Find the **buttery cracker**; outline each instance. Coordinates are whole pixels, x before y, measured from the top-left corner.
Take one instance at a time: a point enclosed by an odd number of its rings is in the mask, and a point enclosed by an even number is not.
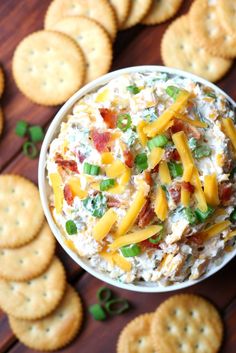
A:
[[[218,14],[222,25],[227,32],[232,36],[236,36],[236,1],[234,0],[218,0],[217,7]]]
[[[92,19],[81,16],[72,16],[70,17],[66,17],[60,20],[53,28],[55,30],[66,34],[76,41],[81,48],[83,52],[85,58],[87,70],[85,78],[85,82],[89,82],[104,74],[108,72],[110,68],[112,60],[112,44],[110,38],[104,28]],[[102,55],[102,61],[101,58],[101,53]]]
[[[0,249],[0,277],[10,281],[26,281],[36,277],[43,273],[49,265],[53,257],[55,249],[55,239],[51,232],[49,227],[46,221],[45,221],[36,238],[26,245],[19,248],[13,249]]]
[[[133,0],[110,0],[110,2],[112,6],[115,11],[117,19],[118,24],[118,28],[121,28],[123,24],[127,18],[131,7],[131,1]]]
[[[72,287],[68,285],[64,296],[58,307],[49,315],[42,319],[34,321],[29,321],[17,319],[11,316],[9,318],[10,325],[14,333],[21,342],[32,349],[46,351],[58,350],[70,343],[76,336],[81,326],[83,317],[81,301],[77,293]]]
[[[162,39],[161,46],[161,54],[163,62],[166,66],[173,67],[190,72],[213,82],[217,81],[225,75],[232,65],[233,61],[229,59],[226,59],[214,56],[208,53],[205,49],[200,47],[193,39],[189,27],[189,22],[188,15],[185,15],[178,18],[169,26]]]
[[[195,0],[192,5],[190,10],[189,23],[190,28],[194,39],[198,44],[200,46],[204,47],[210,54],[223,57],[224,58],[232,58],[236,57],[236,36],[232,36],[226,32],[222,26],[218,15],[217,6],[213,3],[209,3],[208,0]]]
[[[117,353],[153,353],[154,349],[151,338],[150,333],[151,324],[153,317],[153,313],[147,313],[149,314],[144,314],[137,317],[126,325],[120,334],[117,345]]]
[[[152,4],[152,0],[132,0],[131,7],[128,17],[124,23],[121,29],[126,29],[136,25],[137,24],[142,21],[142,20],[146,15],[150,9]]]
[[[8,281],[4,279],[0,279],[0,307],[8,314],[20,319],[29,320],[35,320],[43,317],[49,314],[56,308],[63,296],[65,289],[66,282],[65,277],[65,271],[60,261],[55,257],[47,270],[37,278],[24,282]]]
[[[115,13],[111,5],[108,0],[59,0],[53,0],[49,6],[46,14],[45,21],[45,29],[52,29],[56,23],[60,21],[63,17],[74,16],[85,16],[90,18],[100,23],[105,29],[109,34],[112,39],[114,39],[116,35],[117,29]]]
[[[37,236],[37,234],[44,220],[43,210],[41,204],[38,189],[32,182],[18,175],[4,174],[6,175],[0,175],[0,219],[2,220],[0,226],[0,248],[14,248],[19,247],[27,243]]]
[[[200,297],[195,295],[182,294],[172,296],[158,307],[154,315],[151,326],[151,336],[155,350],[159,353],[180,353],[185,352],[192,353],[201,352],[214,353],[218,352],[222,341],[223,333],[223,325],[219,314],[212,304]]]
[[[163,0],[153,0],[152,6],[148,13],[142,21],[143,24],[148,25],[153,25],[161,23],[166,21],[175,15],[178,11],[180,7],[183,2],[183,0],[167,0],[169,1]]]
[[[13,59],[13,75],[16,83],[21,92],[34,102],[43,105],[58,105],[64,102],[80,88],[84,81],[85,67],[82,51],[79,47],[71,38],[64,34],[51,31],[39,31],[31,34],[22,40],[15,51]]]

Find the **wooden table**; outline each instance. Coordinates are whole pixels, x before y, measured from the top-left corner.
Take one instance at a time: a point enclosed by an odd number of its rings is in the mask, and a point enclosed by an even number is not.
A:
[[[36,105],[32,103],[19,92],[14,83],[11,71],[12,56],[17,43],[28,34],[42,28],[44,15],[50,0],[0,0],[0,61],[3,65],[6,75],[6,89],[1,103],[5,113],[5,128],[0,144],[0,173],[18,173],[27,177],[37,183],[37,174],[38,160],[31,161],[23,156],[21,152],[22,140],[15,135],[14,130],[17,119],[23,119],[35,124],[39,124],[44,127],[48,126],[58,108],[49,108]],[[83,299],[85,318],[80,335],[70,346],[65,348],[62,352],[93,353],[115,352],[117,338],[120,331],[128,322],[138,314],[154,310],[164,300],[173,294],[142,294],[130,292],[114,288],[116,294],[129,299],[132,304],[132,309],[124,315],[111,319],[104,323],[96,322],[88,315],[87,310],[88,306],[96,301],[95,295],[97,290],[103,283],[86,273],[74,263],[58,245],[57,253],[62,260],[67,270],[68,281],[77,288]],[[225,338],[221,353],[236,353],[236,284],[235,280],[236,264],[236,258],[217,274],[201,283],[181,292],[201,294],[212,301],[220,309],[225,325]],[[151,27],[138,26],[122,33],[119,33],[115,44],[113,69],[145,64],[161,64],[159,44],[162,36],[169,23]],[[6,316],[0,310],[0,353],[26,353],[33,352],[17,341],[9,328]],[[236,76],[236,64],[233,69],[218,85],[236,100],[235,80]],[[185,0],[181,12],[185,13],[188,9],[191,1]]]

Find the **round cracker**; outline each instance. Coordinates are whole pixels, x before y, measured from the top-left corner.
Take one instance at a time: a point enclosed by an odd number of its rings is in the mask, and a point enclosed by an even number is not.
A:
[[[52,29],[56,23],[60,21],[63,17],[72,16],[85,16],[97,21],[102,25],[109,34],[112,39],[114,39],[116,35],[117,31],[117,27],[116,22],[115,13],[110,3],[106,0],[57,0],[53,0],[50,5],[47,11],[45,18],[45,29]]]
[[[110,0],[110,2],[116,14],[116,16],[118,24],[118,30],[120,27],[121,29],[123,24],[127,18],[131,7],[131,0]]]
[[[0,248],[17,248],[31,241],[37,234],[43,222],[44,218],[43,210],[41,204],[38,188],[30,181],[18,175],[4,174],[6,175],[0,175],[0,219],[3,220],[0,225]]]
[[[57,23],[55,25],[53,29],[57,31],[62,32],[68,35],[72,38],[78,43],[82,50],[86,61],[87,71],[85,81],[89,82],[104,74],[108,72],[110,68],[112,60],[112,46],[110,38],[104,29],[95,21],[85,17],[79,16],[73,16],[64,18]],[[101,52],[102,54],[102,61],[101,58]]]
[[[63,103],[80,88],[84,81],[85,67],[83,55],[81,50],[77,44],[69,37],[61,33],[50,31],[39,31],[31,34],[22,40],[16,49],[13,58],[13,74],[17,85],[21,92],[34,102],[43,105],[57,105]]]
[[[55,311],[48,316],[40,320],[32,321],[19,320],[11,316],[9,318],[9,322],[13,332],[22,343],[31,348],[36,350],[49,351],[57,350],[65,346],[73,340],[81,327],[83,315],[81,301],[77,293],[71,286],[67,285],[67,289],[63,298],[63,299]]]
[[[220,56],[224,58],[231,58],[236,57],[236,36],[232,36],[225,31],[220,22],[218,15],[217,6],[208,2],[208,0],[195,0],[192,5],[190,11],[190,19],[189,23],[193,36],[200,46],[204,47],[207,51],[213,55]]]
[[[144,314],[137,317],[126,325],[120,334],[117,345],[117,353],[153,353],[154,349],[151,338],[150,333],[151,324],[153,317],[153,313],[147,313],[149,314]]]
[[[149,11],[152,5],[152,0],[132,0],[130,11],[127,19],[124,23],[121,29],[127,29],[137,24],[142,21],[142,20],[146,15]]]
[[[148,13],[142,21],[143,24],[148,25],[152,25],[161,23],[166,21],[175,15],[178,11],[183,1],[184,0],[167,0],[169,1],[163,0],[153,0],[153,2],[151,8]]]
[[[216,353],[220,347],[223,336],[223,325],[219,314],[212,304],[200,297],[195,295],[182,294],[172,296],[158,307],[153,318],[151,328],[151,336],[155,350],[159,353],[181,353],[183,352],[194,353],[203,351],[209,353]]]
[[[36,277],[43,273],[48,267],[53,257],[55,249],[56,242],[54,237],[51,232],[47,222],[45,222],[39,232],[36,238],[26,245],[16,249],[0,249],[0,276],[6,280],[15,281],[26,281]]]
[[[4,123],[4,117],[3,112],[1,106],[0,109],[0,136],[2,134]]]
[[[232,60],[213,56],[207,52],[204,48],[199,47],[192,37],[189,27],[189,20],[188,15],[184,15],[175,20],[169,27],[162,38],[161,47],[161,54],[163,61],[166,66],[173,67],[190,72],[213,82],[219,80],[229,70],[233,63]]]
[[[60,261],[55,257],[47,270],[41,276],[26,282],[8,281],[4,279],[0,279],[0,306],[6,313],[20,319],[29,320],[35,320],[44,317],[53,311],[59,303],[63,296],[65,289],[66,280],[65,277],[65,271]]]
[[[236,34],[236,2],[231,0],[218,0],[217,7],[218,14],[222,25],[224,28],[230,35],[235,36]]]
[[[5,82],[3,69],[1,67],[0,65],[0,99],[2,95],[4,90]]]

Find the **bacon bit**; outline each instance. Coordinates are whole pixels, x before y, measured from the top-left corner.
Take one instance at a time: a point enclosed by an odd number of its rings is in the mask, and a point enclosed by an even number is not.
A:
[[[143,228],[147,226],[152,221],[155,216],[155,212],[154,211],[152,207],[151,209],[151,203],[149,198],[144,205],[138,216],[137,223],[140,228]]]
[[[203,244],[203,240],[201,236],[201,234],[196,234],[192,235],[192,236],[188,238],[188,240],[200,246]]]
[[[160,248],[160,244],[158,243],[155,244],[150,242],[147,238],[146,240],[145,240],[140,243],[143,248],[153,248],[158,249]],[[154,236],[155,238],[155,235]]]
[[[159,164],[157,164],[151,171],[151,173],[158,173],[159,171]]]
[[[107,146],[110,141],[111,135],[109,132],[106,132],[100,133],[95,130],[92,130],[91,133],[91,137],[93,141],[94,145],[98,152],[105,152],[109,151],[109,150],[108,146]]]
[[[66,184],[63,191],[64,195],[64,197],[66,201],[69,206],[72,206],[74,198],[73,199],[73,195],[70,188],[68,184]]]
[[[78,151],[77,155],[80,162],[80,163],[84,163],[83,162],[86,158],[86,156],[80,153],[82,152]]]
[[[186,190],[190,192],[190,193],[194,193],[195,188],[194,187],[191,183],[183,181],[181,183],[181,187]]]
[[[173,185],[169,188],[169,192],[173,200],[176,204],[180,202],[181,194],[181,183],[177,183]]]
[[[182,131],[183,131],[184,125],[183,121],[178,119],[174,119],[174,123],[172,127],[170,127],[170,130],[172,134]]]
[[[104,108],[100,108],[99,111],[103,119],[107,126],[107,127],[112,129],[116,127],[117,123],[117,114],[113,111],[109,109]]]
[[[180,156],[177,150],[178,149],[169,149],[168,151],[168,148],[165,152],[165,159],[167,160],[171,160],[178,161],[180,160]]]
[[[55,163],[62,167],[62,168],[67,169],[68,169],[73,172],[79,173],[78,168],[76,161],[72,160],[67,160],[63,159],[62,155],[58,153],[56,153]]]
[[[144,176],[145,174],[145,180],[149,186],[152,186],[153,184],[153,180],[150,172],[146,171],[145,170]]]
[[[130,168],[132,168],[134,165],[134,159],[133,155],[129,150],[125,150],[123,153],[125,161],[125,164]]]
[[[121,202],[115,198],[111,196],[110,195],[107,199],[107,206],[110,207],[119,207],[121,204]]]
[[[193,137],[198,140],[201,138],[201,134],[196,127],[195,127],[191,125],[186,122],[184,122],[178,119],[174,119],[174,125],[170,128],[170,132],[173,134],[179,132],[179,131],[183,131],[185,132],[187,136],[189,136]]]
[[[219,197],[223,206],[224,205],[229,201],[231,197],[233,192],[233,188],[231,183],[225,182],[221,182],[223,183],[219,184]]]

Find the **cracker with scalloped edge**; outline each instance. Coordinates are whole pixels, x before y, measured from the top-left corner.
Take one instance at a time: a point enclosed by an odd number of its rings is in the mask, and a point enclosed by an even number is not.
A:
[[[127,29],[136,25],[137,24],[142,21],[142,20],[146,15],[150,9],[152,4],[152,0],[132,0],[131,7],[129,13],[129,14],[126,20],[121,28],[122,30]]]
[[[209,3],[208,0],[195,0],[192,5],[190,9],[189,16],[189,24],[194,39],[198,45],[204,47],[209,53],[213,55],[218,56],[225,58],[232,58],[236,57],[236,36],[232,36],[224,30],[218,15],[217,6],[213,3]]]
[[[232,0],[218,0],[217,7],[219,18],[221,22],[221,24],[228,33],[233,36],[236,36],[236,1]]]
[[[146,15],[142,21],[143,24],[148,25],[153,25],[161,23],[166,21],[175,15],[178,11],[183,2],[183,0],[167,0],[169,1],[163,0],[153,0],[152,6],[147,15]]]
[[[81,301],[79,296],[75,290],[70,286],[68,284],[64,297],[58,306],[51,314],[40,320],[28,321],[15,318],[11,316],[9,318],[9,322],[13,332],[22,343],[31,348],[36,350],[49,351],[57,350],[62,348],[71,342],[77,334],[82,324],[83,314]]]
[[[215,82],[224,76],[232,66],[234,60],[217,57],[210,54],[203,48],[202,48],[193,40],[189,26],[189,20],[188,15],[184,15],[173,21],[166,31],[162,39],[161,46],[161,53],[162,59],[165,65],[187,71],[202,77],[210,81]]]
[[[123,24],[127,18],[131,7],[131,0],[109,0],[112,6],[115,11],[118,24],[118,29],[122,27]]]

